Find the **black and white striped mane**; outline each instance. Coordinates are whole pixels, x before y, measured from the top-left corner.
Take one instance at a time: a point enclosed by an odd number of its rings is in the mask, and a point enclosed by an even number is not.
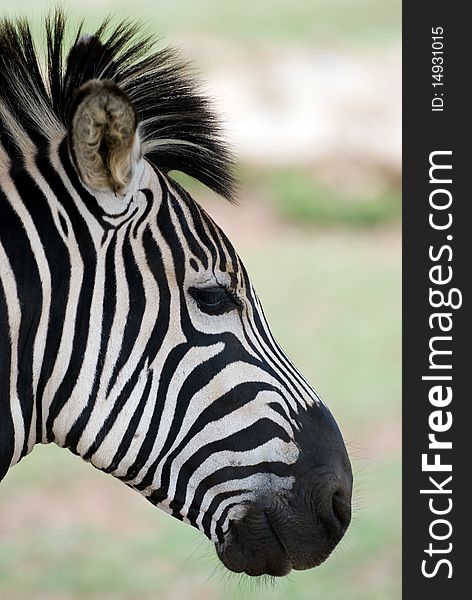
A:
[[[68,113],[76,90],[87,81],[93,79],[113,80],[129,97],[137,111],[143,155],[158,168],[165,172],[177,170],[197,179],[222,196],[231,200],[235,186],[230,153],[222,138],[221,129],[207,99],[200,92],[185,63],[174,49],[167,48],[155,50],[155,37],[143,37],[137,24],[126,21],[113,26],[108,18],[93,35],[83,35],[83,22],[77,29],[70,46],[65,43],[69,37],[63,13],[59,9],[45,21],[46,49],[43,66],[28,23],[24,20],[15,22],[5,19],[0,22],[0,143],[11,157],[23,152],[21,139],[29,139],[37,148],[46,145],[54,138],[65,133],[68,122]]]

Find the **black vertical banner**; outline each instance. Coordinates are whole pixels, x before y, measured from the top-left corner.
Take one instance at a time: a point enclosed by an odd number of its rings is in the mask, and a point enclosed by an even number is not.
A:
[[[408,600],[462,599],[470,597],[472,517],[472,422],[470,418],[472,399],[472,324],[471,291],[472,269],[472,111],[471,82],[472,33],[467,3],[438,1],[416,2],[409,0],[403,4],[403,83],[404,205],[403,361],[404,377],[403,416],[404,453],[403,468],[403,599]]]

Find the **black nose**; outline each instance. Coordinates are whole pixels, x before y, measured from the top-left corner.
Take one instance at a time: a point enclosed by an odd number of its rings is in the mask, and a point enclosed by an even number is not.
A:
[[[334,535],[343,535],[348,528],[351,518],[351,500],[352,486],[349,481],[341,482],[336,480],[326,484],[314,492],[314,496],[312,502],[312,506],[315,519],[319,518],[324,524],[327,530]]]
[[[338,522],[343,532],[345,532],[350,524],[351,516],[351,503],[350,499],[351,493],[346,491],[344,488],[339,488],[334,493],[332,497],[332,510],[334,517]]]

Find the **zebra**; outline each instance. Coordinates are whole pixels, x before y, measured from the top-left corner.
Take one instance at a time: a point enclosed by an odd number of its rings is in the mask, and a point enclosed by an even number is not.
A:
[[[1,21],[0,37],[0,479],[38,444],[53,442],[117,478],[174,517],[198,529],[214,543],[218,557],[229,570],[255,576],[266,574],[277,576],[317,566],[327,558],[347,530],[351,515],[352,470],[340,430],[326,405],[274,340],[248,273],[225,233],[172,176],[173,170],[187,174],[232,203],[238,195],[233,159],[211,104],[178,51],[157,47],[155,37],[143,35],[139,23],[105,20],[93,34],[84,34],[83,22],[73,31],[59,9],[44,20],[45,52],[41,56],[27,19]]]

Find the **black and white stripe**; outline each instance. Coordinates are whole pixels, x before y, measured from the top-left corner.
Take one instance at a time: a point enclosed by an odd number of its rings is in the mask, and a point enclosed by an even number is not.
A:
[[[119,478],[174,516],[197,527],[213,540],[222,539],[231,521],[243,513],[247,502],[269,489],[290,489],[294,479],[288,467],[296,462],[300,451],[296,439],[304,412],[321,405],[320,399],[274,341],[247,273],[229,240],[197,203],[167,175],[176,168],[195,177],[230,199],[234,191],[230,159],[209,106],[170,50],[150,54],[150,40],[140,40],[133,26],[121,25],[109,34],[106,24],[92,37],[78,33],[63,67],[64,20],[59,12],[48,22],[48,78],[44,82],[27,25],[2,23],[0,32],[0,478],[38,443],[55,442]],[[137,109],[142,156],[134,166],[132,180],[123,195],[94,191],[82,183],[70,152],[67,115],[76,89],[90,79],[111,79],[124,90]],[[227,295],[233,308],[212,314],[202,308],[193,290],[216,290]]]

